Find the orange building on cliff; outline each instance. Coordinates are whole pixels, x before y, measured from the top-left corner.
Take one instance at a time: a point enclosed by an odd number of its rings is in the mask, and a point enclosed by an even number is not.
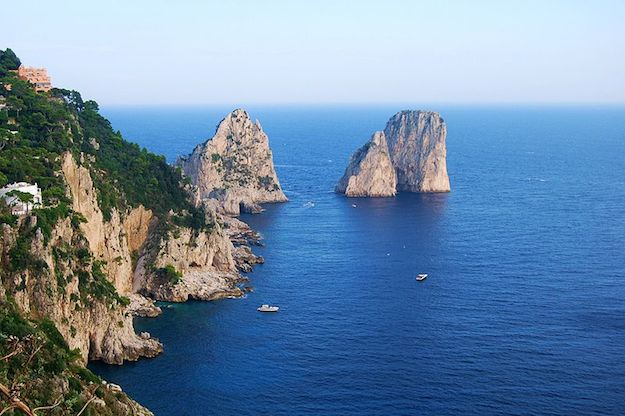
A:
[[[27,67],[22,65],[18,68],[17,73],[20,78],[29,82],[33,84],[36,91],[39,92],[45,92],[49,91],[52,87],[51,81],[46,69],[44,68],[37,68]]]

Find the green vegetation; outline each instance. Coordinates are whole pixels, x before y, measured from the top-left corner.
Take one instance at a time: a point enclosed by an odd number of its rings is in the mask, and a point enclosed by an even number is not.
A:
[[[7,196],[14,197],[22,203],[32,203],[34,200],[34,196],[31,194],[27,192],[17,191],[19,190],[14,190],[8,193],[7,192]]]
[[[82,303],[86,305],[90,301],[89,297],[108,301],[112,304],[116,303],[127,307],[130,302],[128,298],[119,295],[115,288],[102,270],[103,263],[100,261],[93,261],[91,269],[91,273],[84,271],[79,271],[78,274],[81,292]]]
[[[20,60],[13,51],[9,47],[4,51],[0,50],[0,76],[3,76],[7,74],[9,70],[17,70],[21,64]]]
[[[96,398],[102,398],[108,406],[99,409],[92,405],[85,408],[83,415],[107,415],[118,414],[120,400],[130,402],[126,396],[109,391],[102,383],[100,378],[81,365],[79,352],[69,348],[63,337],[52,322],[46,319],[30,321],[23,318],[12,299],[0,303],[0,391],[0,409],[6,410],[7,415],[24,415],[23,411],[13,410],[9,408],[19,403],[31,410],[52,405],[52,410],[39,410],[34,413],[41,415],[53,415],[78,414],[85,405]]]
[[[160,268],[156,269],[156,275],[163,281],[168,282],[174,285],[178,283],[182,280],[182,273],[178,272],[173,265],[169,264],[164,267],[165,268]]]
[[[182,226],[198,230],[210,230],[213,225],[202,208],[197,208],[188,200],[180,170],[167,165],[164,157],[153,154],[135,144],[125,141],[119,132],[115,132],[108,121],[99,114],[98,104],[94,101],[84,101],[78,92],[64,89],[54,89],[47,93],[36,93],[29,83],[21,80],[11,71],[20,66],[20,60],[11,50],[0,51],[0,95],[8,105],[0,120],[0,185],[12,182],[38,183],[42,190],[43,205],[32,210],[35,222],[29,219],[19,222],[4,203],[0,203],[0,223],[20,227],[17,240],[10,250],[10,272],[14,273],[23,271],[55,273],[59,290],[64,290],[65,282],[74,275],[79,277],[82,303],[90,296],[100,299],[110,299],[113,303],[124,304],[127,300],[118,295],[102,271],[102,264],[93,261],[88,249],[79,244],[76,250],[65,250],[76,270],[68,274],[60,273],[58,265],[52,272],[44,261],[33,258],[30,251],[37,229],[41,230],[45,244],[50,244],[55,225],[62,219],[70,218],[72,226],[76,231],[86,219],[80,214],[72,211],[61,169],[62,154],[69,152],[83,166],[89,169],[97,194],[98,202],[106,220],[110,219],[114,208],[121,212],[141,204],[154,212],[159,221],[156,228],[162,237]],[[31,200],[31,194],[16,194],[20,199]],[[11,84],[10,90],[4,87]]]
[[[52,410],[42,410],[37,414],[76,414],[95,397],[105,400],[107,406],[99,408],[87,407],[81,415],[126,413],[119,411],[122,402],[130,403],[124,394],[111,392],[101,385],[101,380],[81,365],[78,352],[70,350],[53,323],[33,314],[36,320],[29,320],[21,314],[11,296],[25,290],[44,295],[51,299],[65,299],[76,312],[95,303],[114,308],[128,304],[130,300],[119,295],[105,273],[107,265],[94,257],[79,226],[88,219],[74,211],[61,168],[63,157],[67,152],[83,167],[90,171],[100,208],[107,221],[116,209],[121,213],[140,205],[152,210],[158,220],[155,227],[157,238],[179,233],[180,227],[189,227],[198,232],[211,229],[214,224],[204,210],[196,207],[188,200],[181,171],[168,165],[165,159],[125,140],[100,113],[96,101],[84,101],[77,91],[54,89],[49,92],[35,92],[31,84],[19,79],[13,71],[19,67],[21,60],[9,49],[0,52],[0,99],[6,106],[0,113],[0,186],[15,182],[37,183],[42,190],[42,205],[33,209],[30,215],[18,219],[0,197],[0,223],[13,227],[15,239],[9,240],[8,259],[2,259],[0,270],[0,384],[8,389],[0,393],[0,412],[9,415],[22,414],[7,407],[15,405],[16,396],[29,407],[53,406]],[[165,281],[175,284],[183,277],[171,264],[155,271]],[[73,233],[55,239],[55,226],[62,220],[70,220]],[[70,326],[69,333],[72,338],[83,335],[76,327]],[[32,202],[32,195],[16,193],[15,197]],[[32,248],[43,244],[47,250],[40,254]],[[73,290],[71,283],[78,284],[78,291]],[[46,257],[51,251],[52,261]]]
[[[10,208],[5,204],[4,199],[0,199],[0,224],[7,224],[12,226],[16,224],[17,222],[17,217],[13,215],[12,214]]]
[[[53,227],[59,220],[67,217],[72,211],[65,202],[64,202],[57,205],[46,208],[41,208],[33,210],[33,214],[37,217],[37,227],[40,228],[44,236],[45,242],[48,242],[51,237]]]
[[[92,100],[84,101],[78,92],[62,89],[54,89],[48,93],[36,93],[27,82],[19,79],[6,69],[14,67],[20,60],[8,49],[0,54],[0,82],[13,85],[9,92],[0,85],[0,95],[5,97],[7,105],[6,120],[0,120],[0,134],[2,150],[0,154],[0,183],[19,181],[36,182],[41,186],[45,205],[68,202],[63,181],[56,173],[60,171],[60,155],[68,151],[89,168],[98,194],[98,201],[106,219],[110,219],[112,209],[124,210],[142,204],[164,218],[169,211],[203,214],[193,209],[182,186],[183,181],[180,171],[167,164],[165,159],[123,139],[120,133],[113,131],[109,121],[100,115],[98,104]]]
[[[268,176],[258,176],[257,179],[260,186],[268,190],[275,190],[277,187],[277,185],[275,186],[274,182],[272,177]]]

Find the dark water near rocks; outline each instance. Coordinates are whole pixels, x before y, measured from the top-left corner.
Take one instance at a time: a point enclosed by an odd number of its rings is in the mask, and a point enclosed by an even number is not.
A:
[[[91,367],[159,415],[261,415],[625,414],[625,108],[506,107],[439,108],[448,123],[448,164],[453,191],[446,195],[405,194],[393,199],[349,200],[331,192],[350,155],[399,108],[345,107],[277,108],[250,108],[269,135],[279,176],[291,202],[268,207],[264,214],[243,218],[264,235],[266,247],[255,250],[267,260],[250,275],[255,291],[245,299],[175,305],[157,319],[137,319],[137,329],[149,331],[165,343],[164,355],[119,367],[95,364]],[[126,137],[173,159],[213,133],[214,126],[229,109],[114,108],[103,111]],[[255,307],[264,302],[281,305],[279,314],[259,314]],[[431,276],[420,284],[413,277],[423,271]]]

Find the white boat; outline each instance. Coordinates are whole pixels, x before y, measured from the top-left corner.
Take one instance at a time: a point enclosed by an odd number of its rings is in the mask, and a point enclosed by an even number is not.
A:
[[[416,276],[416,280],[418,281],[422,281],[425,280],[428,276],[428,274],[419,274]]]
[[[279,307],[266,304],[262,304],[259,308],[256,309],[260,312],[277,312],[279,309]]]

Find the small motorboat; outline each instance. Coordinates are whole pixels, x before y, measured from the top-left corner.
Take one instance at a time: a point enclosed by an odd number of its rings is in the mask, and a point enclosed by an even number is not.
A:
[[[428,276],[428,274],[419,274],[416,276],[416,280],[419,281],[424,281]]]
[[[266,304],[262,304],[259,308],[256,309],[260,312],[276,312],[280,309],[278,308],[280,307],[271,305]]]

